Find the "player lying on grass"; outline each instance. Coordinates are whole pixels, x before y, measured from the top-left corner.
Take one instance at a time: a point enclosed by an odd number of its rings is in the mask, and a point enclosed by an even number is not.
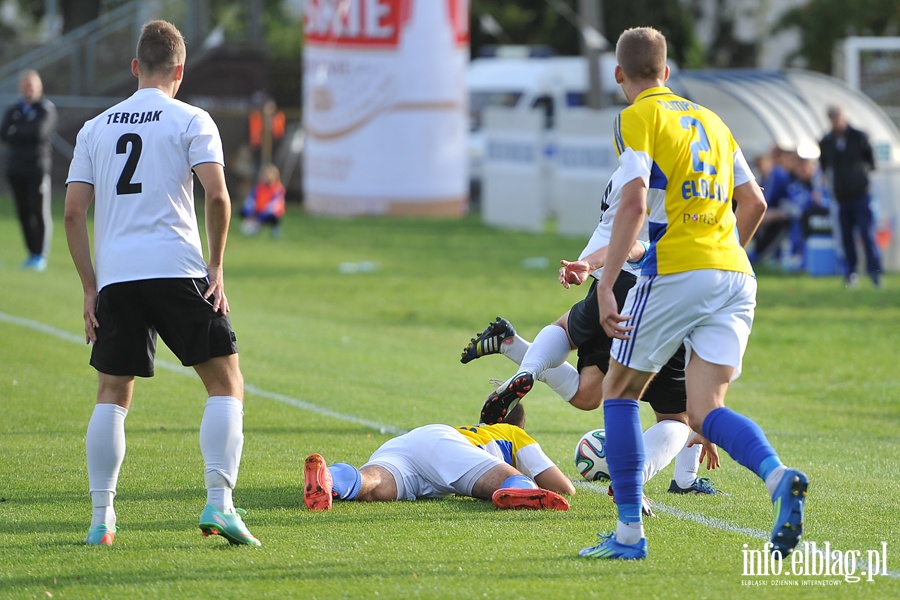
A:
[[[721,466],[716,446],[690,430],[687,421],[683,375],[684,355],[682,350],[669,363],[660,382],[667,381],[668,386],[651,386],[642,399],[649,402],[654,409],[657,422],[644,432],[646,455],[643,473],[645,483],[675,459],[675,472],[667,492],[678,494],[729,495],[717,489],[709,479],[698,475],[700,465],[705,461],[708,471]],[[477,335],[463,351],[462,362],[467,363],[482,356],[493,354],[502,354],[519,365],[531,343],[518,335],[510,322],[498,316],[483,332]],[[577,395],[583,399],[579,404],[571,403],[582,410],[594,410],[600,406],[603,370],[598,376],[585,377]],[[544,371],[540,378],[566,401],[565,389],[554,385],[561,380],[569,379],[567,375],[557,376],[561,371],[571,371],[578,375],[578,371],[567,362]],[[591,355],[579,355],[579,368],[596,370],[599,366],[590,364]],[[653,516],[651,502],[644,496],[642,509],[645,516]],[[593,293],[589,293],[587,298],[574,307],[587,303],[597,304]],[[571,269],[578,263],[567,263]],[[608,353],[604,361],[608,366]],[[610,496],[614,495],[610,486]]]
[[[569,504],[560,494],[573,495],[576,491],[571,481],[542,450],[539,444],[524,431],[525,413],[522,405],[510,410],[506,423],[455,427],[439,424],[422,426],[388,441],[373,453],[365,465],[358,469],[348,464],[338,463],[328,466],[321,454],[311,454],[304,463],[304,501],[309,510],[330,510],[334,499],[372,502],[440,498],[455,494],[493,501],[494,505],[502,509],[541,509],[568,510]]]
[[[562,261],[558,280],[563,286],[580,285],[590,279],[592,283],[585,297],[553,323],[543,328],[531,343],[518,336],[510,323],[500,317],[474,338],[463,351],[461,360],[464,364],[488,354],[501,353],[520,366],[517,373],[487,398],[482,413],[483,422],[503,421],[505,413],[531,390],[535,379],[542,380],[571,405],[583,410],[594,410],[600,406],[604,377],[609,367],[611,340],[600,324],[596,285],[602,273],[614,217],[620,204],[622,171],[618,169],[611,177],[601,201],[600,217],[596,228],[576,262]],[[719,462],[716,447],[697,434],[693,436],[687,420],[684,369],[684,349],[682,345],[649,384],[642,397],[655,411],[657,424],[645,431],[646,455],[643,478],[646,482],[675,458],[675,476],[669,487],[669,492],[684,494],[718,494],[708,478],[698,478],[698,468],[706,448],[707,468],[716,468]],[[645,256],[646,242],[638,241],[632,246],[627,262],[618,273],[614,291],[620,306],[633,285]],[[570,351],[578,349],[577,369],[566,361]],[[648,239],[646,224],[639,240]],[[647,502],[643,501],[644,514],[649,514]]]

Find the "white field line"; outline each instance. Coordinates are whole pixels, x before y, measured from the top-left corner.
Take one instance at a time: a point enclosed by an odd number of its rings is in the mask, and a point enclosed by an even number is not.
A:
[[[245,391],[263,397],[283,403],[293,407],[336,419],[361,425],[377,430],[382,433],[404,434],[407,430],[350,415],[341,413],[307,402],[284,395],[259,388],[251,384],[245,383]],[[20,326],[53,336],[63,340],[83,345],[85,341],[83,335],[79,335],[31,320],[0,312],[0,321]],[[155,362],[156,367],[186,376],[197,377],[194,370],[158,358]]]
[[[409,431],[403,429],[331,410],[318,405],[275,392],[271,392],[245,382],[245,391],[266,398],[303,410],[342,421],[367,426],[382,433],[389,433],[399,435]],[[651,500],[654,510],[685,521],[690,521],[712,529],[725,531],[767,541],[771,535],[767,531],[736,525],[726,521],[686,511]],[[0,310],[0,321],[19,326],[50,335],[62,340],[79,344],[85,344],[84,337],[46,324],[5,313]],[[196,377],[194,370],[158,358],[155,362],[157,367],[183,375]],[[573,481],[577,487],[596,493],[606,495],[607,486],[602,483],[583,481]],[[888,571],[887,575],[893,578],[900,578],[900,571]]]

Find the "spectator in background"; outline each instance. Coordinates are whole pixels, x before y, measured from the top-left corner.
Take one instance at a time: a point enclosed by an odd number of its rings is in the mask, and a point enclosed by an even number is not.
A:
[[[261,107],[251,111],[249,118],[249,140],[254,159],[254,180],[259,178],[261,166],[272,162],[275,142],[283,138],[285,131],[285,116],[283,112],[278,110],[275,101],[269,98],[264,98]]]
[[[768,207],[758,231],[754,239],[751,260],[758,262],[769,258],[776,259],[781,258],[781,243],[789,232],[790,224],[790,215],[785,206],[789,187],[794,178],[793,169],[798,155],[792,150],[785,150],[774,145],[770,155],[759,155],[755,161],[756,173],[764,194]]]
[[[29,256],[22,265],[23,268],[41,271],[45,270],[52,229],[50,176],[51,158],[51,137],[57,124],[57,114],[55,106],[43,96],[43,86],[38,71],[26,70],[21,74],[19,85],[20,99],[7,110],[0,125],[0,139],[7,144],[7,175],[14,198],[17,212]]]
[[[242,221],[241,230],[245,235],[255,235],[260,231],[263,225],[270,225],[272,229],[272,237],[280,237],[280,222],[285,212],[285,189],[281,181],[279,169],[274,165],[270,163],[262,167],[258,181],[251,190],[244,202],[241,212]]]
[[[875,226],[869,190],[869,172],[875,168],[874,155],[866,133],[849,126],[845,112],[841,107],[834,105],[828,108],[827,115],[833,128],[820,142],[820,163],[831,189],[831,196],[837,201],[841,237],[845,263],[844,280],[846,288],[858,286],[856,241],[853,234],[858,234],[861,239],[866,257],[866,266],[869,276],[876,287],[880,287],[880,277],[881,267],[879,250],[876,244],[874,232]]]
[[[785,213],[789,215],[789,254],[783,258],[782,263],[787,270],[798,270],[805,267],[805,253],[806,239],[810,233],[809,224],[813,215],[822,216],[827,222],[829,211],[829,201],[823,176],[815,160],[811,158],[798,157],[795,163],[794,176],[787,189],[787,195],[783,204]]]

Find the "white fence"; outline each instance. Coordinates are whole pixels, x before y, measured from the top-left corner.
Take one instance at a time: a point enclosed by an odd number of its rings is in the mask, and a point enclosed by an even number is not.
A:
[[[485,140],[481,198],[483,222],[493,226],[538,233],[545,230],[548,219],[556,219],[558,232],[569,235],[589,236],[595,228],[599,217],[601,198],[609,177],[618,165],[612,138],[614,118],[621,108],[596,111],[570,109],[557,114],[553,131],[544,128],[544,113],[537,111],[493,108],[486,111],[483,124]],[[883,268],[888,271],[900,271],[900,165],[896,161],[881,164],[872,177],[872,191],[876,201],[878,236],[883,247]]]

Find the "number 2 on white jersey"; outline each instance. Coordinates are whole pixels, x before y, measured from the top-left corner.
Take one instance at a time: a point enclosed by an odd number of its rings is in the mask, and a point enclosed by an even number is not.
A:
[[[118,195],[136,194],[142,192],[142,186],[140,182],[132,182],[131,180],[136,170],[142,149],[142,139],[137,133],[126,133],[119,138],[116,145],[116,154],[124,154],[128,153],[125,164],[119,177],[116,186],[116,191]],[[130,143],[130,153],[128,149]]]

